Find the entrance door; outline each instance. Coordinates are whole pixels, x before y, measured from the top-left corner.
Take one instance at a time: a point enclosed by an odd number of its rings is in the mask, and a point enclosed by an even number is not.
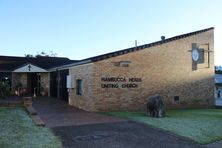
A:
[[[69,70],[60,70],[62,71],[58,71],[60,72],[60,76],[59,89],[59,98],[63,100],[68,101],[68,93],[66,83],[67,85],[67,75],[69,75]]]
[[[58,72],[56,71],[54,72],[50,72],[50,96],[58,98],[57,97],[57,91],[58,93],[57,89],[58,83],[57,84],[58,76]]]
[[[27,90],[28,94],[29,94],[33,95],[34,93],[34,89],[36,90],[36,94],[39,94],[40,89],[41,85],[40,87],[41,82],[40,84],[41,76],[36,73],[28,73],[27,76]]]

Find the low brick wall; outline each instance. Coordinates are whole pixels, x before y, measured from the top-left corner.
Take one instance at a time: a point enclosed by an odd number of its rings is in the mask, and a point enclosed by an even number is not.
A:
[[[16,98],[12,98],[11,97],[4,99],[0,98],[0,107],[15,107],[19,106],[19,107],[23,106],[23,102],[22,99]]]
[[[38,115],[36,111],[32,106],[32,102],[33,98],[31,97],[23,97],[23,104],[26,110],[31,117],[34,123],[38,126],[45,126],[45,124],[42,120]]]

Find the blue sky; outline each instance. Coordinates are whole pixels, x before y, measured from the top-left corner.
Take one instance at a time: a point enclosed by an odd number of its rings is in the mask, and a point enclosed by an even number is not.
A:
[[[134,46],[134,41],[137,40],[139,45],[144,44],[159,40],[163,34],[167,38],[177,35],[211,27],[215,27],[215,65],[222,65],[222,43],[220,39],[222,39],[222,23],[221,19],[222,9],[222,0],[216,0],[212,1],[208,0],[149,0],[0,0],[0,55],[7,55],[22,56],[25,54],[35,54],[42,51],[48,52],[52,51],[63,57],[68,57],[72,59],[81,59]]]

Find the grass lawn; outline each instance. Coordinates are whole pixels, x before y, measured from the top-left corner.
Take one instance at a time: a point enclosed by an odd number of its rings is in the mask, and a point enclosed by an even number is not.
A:
[[[56,137],[53,134],[50,129],[43,127],[39,127],[34,124],[31,119],[23,108],[2,108],[1,106],[0,111],[0,147],[3,148],[33,148],[58,148],[62,147],[61,141]]]
[[[218,109],[184,109],[182,110],[168,110],[167,113],[167,117],[163,118],[154,118],[146,116],[146,114],[141,112],[108,112],[104,114],[106,114],[121,117],[140,122],[145,123],[154,127],[155,127],[166,130],[181,136],[187,137],[193,140],[198,143],[203,144],[205,144],[213,142],[220,140],[222,140],[222,110]]]

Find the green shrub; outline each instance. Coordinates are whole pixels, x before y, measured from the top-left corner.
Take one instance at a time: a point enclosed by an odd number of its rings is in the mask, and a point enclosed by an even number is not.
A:
[[[10,95],[10,85],[6,82],[0,81],[0,98],[5,98]]]
[[[18,90],[22,88],[22,83],[17,83],[15,87],[15,90],[20,91]]]

